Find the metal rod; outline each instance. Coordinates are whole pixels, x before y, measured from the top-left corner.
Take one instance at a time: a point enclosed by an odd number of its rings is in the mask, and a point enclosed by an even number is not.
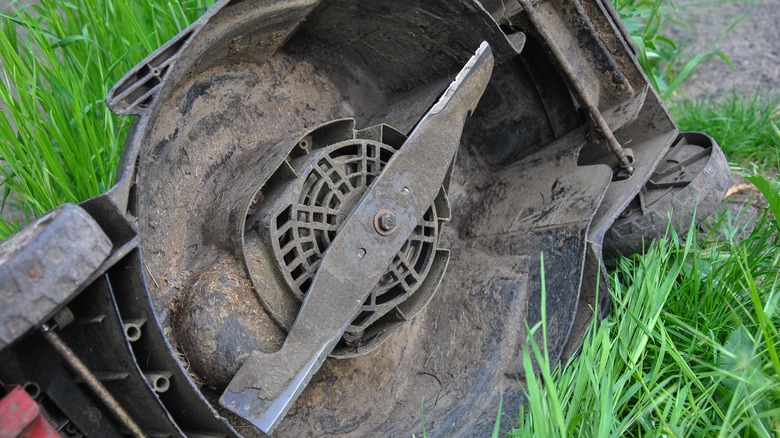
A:
[[[634,171],[633,163],[626,154],[622,146],[617,140],[602,115],[577,77],[576,73],[571,65],[565,55],[546,32],[542,31],[543,27],[530,1],[528,0],[517,0],[527,13],[529,19],[539,32],[548,48],[559,63],[565,75],[573,87],[580,103],[583,104],[591,120],[591,125],[602,137],[606,142],[609,148],[619,160],[620,166],[630,176]]]
[[[111,411],[115,415],[117,420],[127,427],[132,435],[138,437],[145,437],[146,435],[124,409],[113,397],[96,377],[66,344],[50,326],[44,324],[40,330],[44,337],[83,380],[84,382],[94,393]]]

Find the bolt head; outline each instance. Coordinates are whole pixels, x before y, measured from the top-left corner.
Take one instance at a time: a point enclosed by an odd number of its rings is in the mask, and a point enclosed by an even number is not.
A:
[[[395,215],[391,212],[386,212],[380,216],[378,221],[380,228],[384,231],[390,231],[394,230],[397,224]]]
[[[395,213],[388,209],[384,208],[378,211],[374,217],[373,224],[375,229],[380,235],[387,236],[392,235],[397,225],[397,221]]]

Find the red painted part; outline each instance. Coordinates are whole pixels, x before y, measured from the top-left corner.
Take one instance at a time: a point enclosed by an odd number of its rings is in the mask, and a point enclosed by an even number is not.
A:
[[[28,393],[18,386],[8,388],[8,394],[0,400],[0,438],[54,438],[60,436],[48,422],[41,413],[37,403],[30,397]]]

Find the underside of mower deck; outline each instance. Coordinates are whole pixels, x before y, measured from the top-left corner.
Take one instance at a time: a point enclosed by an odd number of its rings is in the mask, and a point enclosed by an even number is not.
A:
[[[587,325],[608,310],[609,286],[601,254],[630,254],[664,231],[668,222],[687,227],[696,208],[701,218],[722,198],[729,172],[719,147],[705,134],[680,134],[635,61],[634,48],[607,0],[429,0],[235,0],[219,2],[204,16],[135,67],[111,91],[106,102],[116,114],[134,116],[115,186],[103,196],[55,210],[0,246],[0,279],[6,304],[0,312],[0,382],[26,386],[49,423],[83,435],[236,436],[275,432],[280,436],[408,436],[422,427],[420,401],[427,429],[437,436],[484,434],[493,424],[500,399],[510,412],[524,401],[522,351],[546,311],[547,349],[555,362],[576,353]]]

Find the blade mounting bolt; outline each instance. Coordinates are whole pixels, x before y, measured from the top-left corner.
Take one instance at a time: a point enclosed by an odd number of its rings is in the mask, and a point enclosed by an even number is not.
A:
[[[388,209],[380,209],[376,214],[374,220],[374,225],[377,232],[382,235],[388,235],[392,234],[396,227],[397,223],[395,213]]]

